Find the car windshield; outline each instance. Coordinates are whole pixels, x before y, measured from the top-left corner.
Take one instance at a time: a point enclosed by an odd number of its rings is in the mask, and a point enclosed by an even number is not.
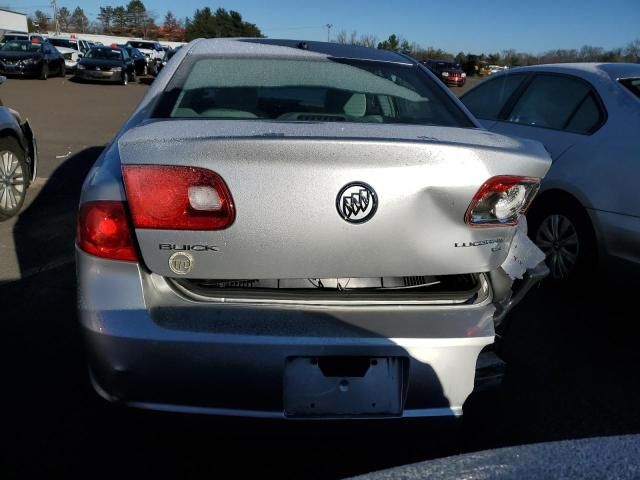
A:
[[[20,40],[15,41],[10,41],[4,44],[1,49],[2,51],[23,52],[40,52],[42,49],[42,45],[28,41]]]
[[[628,79],[623,79],[619,81],[623,85],[630,91],[638,97],[640,98],[640,78],[626,78]]]
[[[5,42],[16,40],[27,40],[29,39],[27,35],[15,34],[8,34],[3,37],[2,41]]]
[[[212,58],[200,57],[182,66],[183,75],[169,85],[156,112],[157,117],[190,118],[262,119],[290,121],[320,121],[374,123],[395,123],[468,127],[473,124],[448,96],[418,66],[383,62],[336,60],[317,60]]]
[[[57,47],[61,47],[74,49],[77,50],[77,42],[65,39],[60,39],[50,38],[48,42]]]
[[[107,60],[122,60],[122,51],[115,49],[95,48],[88,51],[86,58],[94,59]]]
[[[140,49],[148,49],[153,50],[155,46],[155,44],[150,42],[139,42],[131,41],[133,42],[128,42],[128,45]]]

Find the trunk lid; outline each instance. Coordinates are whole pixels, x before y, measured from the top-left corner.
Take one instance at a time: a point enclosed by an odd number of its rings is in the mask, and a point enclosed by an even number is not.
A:
[[[203,167],[218,173],[228,185],[235,204],[236,219],[228,229],[217,231],[135,230],[145,265],[154,272],[169,277],[243,279],[274,279],[442,275],[492,271],[504,261],[515,227],[471,228],[464,221],[466,209],[481,185],[493,175],[544,176],[549,166],[548,156],[539,143],[499,136],[482,130],[416,126],[247,121],[170,120],[149,122],[127,132],[117,141],[122,164],[155,164]],[[349,223],[341,216],[339,192],[352,182],[361,182],[374,189],[378,208],[365,223]],[[169,268],[169,256],[186,248],[192,257],[191,271],[179,276]]]

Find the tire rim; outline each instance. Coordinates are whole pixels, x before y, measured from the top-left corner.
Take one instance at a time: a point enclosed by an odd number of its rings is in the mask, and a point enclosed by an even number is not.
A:
[[[25,185],[25,178],[22,166],[12,151],[4,151],[0,153],[0,209],[9,212],[15,210],[20,204],[24,195]]]
[[[547,263],[553,278],[559,280],[565,279],[571,274],[577,263],[580,245],[577,231],[573,223],[565,216],[558,214],[554,214],[545,218],[542,222],[536,235],[536,243],[541,250],[545,253],[547,259]]]

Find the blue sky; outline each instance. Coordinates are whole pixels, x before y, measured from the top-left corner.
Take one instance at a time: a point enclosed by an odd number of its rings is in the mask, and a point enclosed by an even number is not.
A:
[[[539,52],[554,48],[577,48],[586,44],[608,48],[623,46],[635,38],[640,38],[640,0],[458,0],[453,2],[446,0],[322,0],[313,2],[302,0],[284,0],[276,2],[265,0],[239,0],[232,2],[211,3],[204,0],[143,0],[147,9],[155,13],[159,23],[168,9],[181,18],[191,16],[196,9],[207,5],[214,9],[220,7],[239,11],[247,21],[257,24],[266,36],[273,37],[318,40],[326,39],[327,32],[323,25],[333,23],[332,36],[340,30],[356,30],[360,33],[373,34],[382,39],[395,32],[426,47],[431,46],[454,52],[489,52],[512,48],[520,51]],[[92,19],[102,5],[126,4],[126,0],[58,0],[58,5],[72,9],[79,4]],[[31,12],[38,8],[48,10],[48,0],[0,0],[0,4],[22,11]]]

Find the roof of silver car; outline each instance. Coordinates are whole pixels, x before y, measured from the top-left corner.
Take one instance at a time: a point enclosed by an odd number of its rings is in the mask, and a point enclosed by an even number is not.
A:
[[[369,60],[409,64],[416,63],[407,57],[396,52],[365,47],[323,42],[256,38],[220,38],[218,39],[203,39],[195,41],[191,47],[190,52],[194,54],[207,54],[225,56],[272,56],[292,58],[345,58],[357,60]]]
[[[546,64],[523,67],[519,67],[507,70],[507,73],[513,72],[544,71],[549,72],[573,74],[585,78],[602,78],[603,74],[612,79],[634,77],[640,76],[640,64],[624,63],[560,63],[556,64]]]

